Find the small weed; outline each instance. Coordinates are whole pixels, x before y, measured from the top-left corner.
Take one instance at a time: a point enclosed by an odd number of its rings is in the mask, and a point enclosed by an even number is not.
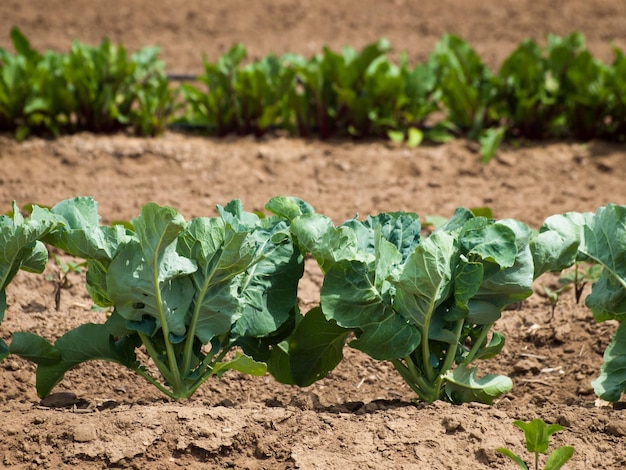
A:
[[[63,289],[71,288],[71,284],[68,279],[68,274],[73,273],[79,274],[82,272],[83,268],[87,266],[87,261],[79,263],[72,261],[65,262],[60,257],[55,254],[52,254],[58,269],[56,273],[48,276],[47,279],[55,284],[54,296],[55,300],[55,307],[56,311],[60,310],[61,293]]]
[[[546,454],[548,448],[550,435],[565,429],[562,425],[554,424],[549,425],[540,419],[535,419],[529,422],[518,420],[514,421],[513,424],[524,431],[526,447],[529,452],[534,453],[534,470],[539,470],[539,454]],[[570,446],[563,446],[554,450],[548,457],[543,470],[558,470],[571,458],[574,452],[574,448]],[[512,459],[519,467],[525,470],[529,470],[528,466],[521,457],[506,448],[498,448],[495,450]]]

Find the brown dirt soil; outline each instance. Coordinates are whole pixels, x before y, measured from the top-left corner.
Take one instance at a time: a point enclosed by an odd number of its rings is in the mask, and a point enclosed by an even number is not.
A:
[[[413,395],[389,364],[376,362],[347,347],[345,361],[327,378],[304,390],[278,384],[269,377],[251,378],[232,373],[209,382],[187,403],[171,403],[132,373],[112,364],[88,363],[70,372],[57,388],[56,402],[40,402],[34,390],[34,367],[13,356],[0,364],[0,464],[7,468],[81,468],[396,469],[515,468],[493,449],[504,446],[524,455],[523,434],[510,422],[538,418],[564,425],[568,429],[553,436],[553,445],[575,445],[576,453],[566,468],[620,469],[626,466],[626,408],[622,402],[611,408],[597,402],[589,381],[597,376],[603,352],[616,326],[612,323],[596,324],[585,307],[576,305],[569,293],[559,302],[553,319],[540,284],[556,285],[554,275],[539,279],[535,294],[517,310],[506,311],[496,328],[506,334],[507,344],[501,356],[482,365],[482,370],[511,375],[515,389],[492,405],[413,404]],[[132,218],[148,200],[173,206],[187,217],[215,214],[214,206],[239,197],[248,210],[260,210],[271,196],[284,194],[302,197],[338,223],[355,215],[397,210],[449,216],[456,206],[489,206],[498,218],[516,218],[536,227],[551,213],[591,211],[608,202],[626,204],[626,148],[599,142],[523,144],[517,148],[505,147],[490,165],[481,165],[474,146],[463,141],[411,150],[381,142],[315,141],[279,138],[209,139],[170,133],[155,139],[114,136],[74,135],[52,141],[33,139],[18,145],[10,136],[0,136],[0,211],[8,210],[11,200],[51,205],[67,197],[92,194],[99,201],[103,222]],[[583,31],[594,54],[609,60],[611,44],[626,47],[626,11],[619,0],[533,2],[529,1],[362,1],[357,8],[349,1],[166,2],[130,1],[3,1],[0,5],[0,47],[9,47],[9,28],[17,24],[38,48],[67,49],[72,39],[95,44],[106,36],[132,49],[159,43],[170,72],[199,72],[203,51],[212,59],[239,40],[248,46],[251,58],[285,50],[311,55],[325,44],[361,46],[384,35],[413,61],[425,58],[443,32],[457,33],[467,39],[493,68],[524,38]],[[81,274],[70,276],[71,287],[63,290],[59,310],[55,310],[54,285],[44,276],[20,273],[8,289],[8,307],[0,336],[8,341],[12,331],[29,330],[53,340],[82,322],[103,320],[101,313],[92,312]],[[309,263],[299,298],[305,311],[317,302],[321,276]],[[55,263],[49,263],[47,275],[55,275]]]

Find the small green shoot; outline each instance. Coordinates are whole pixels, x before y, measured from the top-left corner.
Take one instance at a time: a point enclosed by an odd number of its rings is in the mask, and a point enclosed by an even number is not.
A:
[[[554,317],[556,307],[559,300],[563,292],[571,289],[571,285],[564,285],[556,289],[552,289],[545,285],[542,285],[542,287],[550,304],[551,310],[549,321],[551,321]]]
[[[550,436],[555,433],[566,428],[558,424],[547,425],[543,420],[537,418],[529,422],[518,420],[514,421],[513,424],[524,431],[526,447],[529,452],[534,453],[534,470],[539,470],[539,454],[546,454],[548,449]],[[561,446],[553,451],[548,457],[543,470],[558,470],[571,458],[574,452],[574,447],[570,446]],[[521,457],[506,448],[498,448],[495,450],[512,459],[519,467],[525,470],[529,470],[528,466]]]
[[[57,254],[51,254],[54,260],[58,269],[55,274],[48,275],[47,279],[55,284],[54,294],[56,311],[60,311],[61,294],[62,290],[70,288],[71,284],[68,278],[68,274],[73,273],[80,274],[87,265],[86,261],[78,263],[73,261],[63,261]]]
[[[576,261],[572,269],[560,276],[559,283],[570,289],[573,285],[576,302],[579,305],[583,291],[587,283],[594,283],[599,280],[603,269],[602,265],[594,263],[586,263]]]

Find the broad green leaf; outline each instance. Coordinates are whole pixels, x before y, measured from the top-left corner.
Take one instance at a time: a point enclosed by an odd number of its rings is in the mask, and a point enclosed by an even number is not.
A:
[[[27,272],[36,273],[42,273],[45,269],[48,258],[48,252],[44,243],[38,240],[32,246],[30,253],[26,253],[19,268]]]
[[[0,324],[3,319],[6,306],[6,298],[5,289],[12,280],[19,269],[37,273],[43,272],[47,259],[47,252],[44,245],[39,241],[60,225],[59,220],[45,209],[33,205],[33,212],[30,218],[26,219],[20,214],[17,204],[12,202],[12,217],[1,215],[0,218]]]
[[[260,376],[265,375],[267,368],[265,363],[255,361],[250,357],[237,351],[233,359],[216,363],[213,367],[212,371],[212,375],[217,375],[218,377],[222,377],[224,373],[230,370],[236,370],[245,374]]]
[[[286,224],[279,222],[270,230],[259,229],[254,232],[259,248],[260,258],[240,277],[239,290],[243,308],[240,317],[233,328],[233,333],[242,336],[264,337],[276,331],[288,318],[294,306],[297,302],[297,290],[299,281],[304,272],[304,263],[299,251],[292,242]]]
[[[358,253],[365,255],[360,259],[366,259],[367,255],[375,252],[379,237],[382,237],[395,246],[397,250],[401,255],[403,260],[409,256],[420,242],[421,225],[417,214],[405,212],[388,212],[373,216],[368,216],[366,220],[362,221],[353,219],[346,222],[341,226],[351,228],[354,232],[357,238],[357,244]]]
[[[594,216],[583,228],[583,239],[579,248],[582,253],[603,266],[604,270],[599,280],[593,286],[591,294],[586,298],[586,303],[598,321],[613,319],[620,321],[626,320],[626,206],[621,206],[610,204],[597,210]]]
[[[313,207],[308,203],[296,197],[288,197],[278,196],[273,198],[266,204],[265,208],[277,216],[283,217],[290,221],[301,215],[314,213]]]
[[[460,241],[464,251],[469,258],[473,261],[473,254],[479,257],[483,260],[495,263],[504,268],[513,266],[517,254],[516,237],[516,233],[504,224],[490,222],[489,220],[481,217],[476,217],[466,222],[464,225],[460,235]]]
[[[301,387],[306,387],[323,378],[340,363],[343,357],[343,347],[352,330],[339,327],[335,321],[326,319],[321,309],[317,307],[309,311],[298,324],[295,330],[287,339],[272,350],[272,356],[268,364],[268,370],[276,379],[284,383],[295,384]]]
[[[564,464],[570,460],[573,455],[575,451],[574,447],[570,446],[563,446],[554,450],[548,457],[544,466],[544,470],[558,470],[563,467]]]
[[[104,324],[96,324],[86,323],[66,333],[55,342],[54,348],[62,354],[60,360],[54,363],[43,363],[38,366],[36,376],[36,384],[38,395],[43,397],[49,394],[54,387],[63,379],[65,372],[84,362],[92,360],[106,360],[118,363],[132,369],[136,369],[137,367],[133,344],[125,339],[121,339],[116,342]]]
[[[409,257],[403,266],[400,274],[394,282],[397,290],[394,305],[405,319],[417,326],[422,331],[428,331],[430,320],[436,309],[451,293],[454,271],[460,255],[455,238],[447,232],[436,231],[419,245]]]
[[[529,244],[532,252],[534,267],[534,279],[546,272],[560,271],[573,265],[578,257],[578,249],[583,236],[583,226],[591,220],[593,214],[569,212],[564,214],[553,215],[545,220],[538,234],[532,237]]]
[[[45,339],[30,332],[17,332],[12,335],[10,347],[10,353],[15,354],[23,358],[31,361],[37,364],[52,365],[58,362],[61,358],[61,352],[57,349]]]
[[[176,239],[186,226],[184,219],[172,208],[159,206],[153,203],[149,203],[142,207],[140,216],[132,221],[139,240],[132,240],[119,249],[108,269],[106,279],[111,298],[120,314],[129,321],[140,322],[145,315],[156,320],[156,328],[163,327],[172,335],[182,337],[186,331],[186,322],[195,289],[189,276],[197,270],[196,264],[191,260],[176,253]]]
[[[461,364],[454,369],[446,372],[444,376],[446,380],[445,390],[447,395],[453,403],[480,402],[480,403],[491,404],[494,399],[511,390],[513,385],[510,377],[489,374],[481,378],[476,377],[477,369],[468,367]]]
[[[444,223],[437,225],[437,231],[453,232],[454,231],[462,228],[467,222],[475,217],[471,210],[464,208],[457,208],[451,218],[447,219]]]
[[[143,255],[141,245],[134,241],[125,245],[112,260],[106,275],[106,281],[111,299],[119,313],[129,321],[140,322],[145,315],[156,320],[156,328],[166,325],[169,333],[182,337],[186,331],[186,320],[194,294],[194,288],[190,277],[181,277],[195,271],[196,267],[191,261],[178,255],[171,249],[166,249],[160,260],[156,259],[146,260]]]
[[[319,214],[306,214],[293,220],[291,224],[290,229],[298,245],[303,253],[311,253],[315,258],[323,272],[341,260],[349,260],[358,258],[357,251],[357,237],[353,230],[344,226],[335,227],[331,220],[327,217]]]
[[[507,228],[501,233],[512,233],[513,237],[503,235],[503,239],[500,243],[496,243],[501,251],[497,253],[499,257],[494,256],[495,261],[500,260],[502,264],[484,263],[485,267],[484,279],[474,299],[486,301],[501,308],[529,297],[532,293],[532,286],[534,270],[532,255],[528,244],[531,233],[529,228],[521,222],[508,219],[499,221],[493,225]],[[513,263],[509,264],[512,257]]]
[[[602,399],[611,402],[617,402],[626,388],[626,322],[622,322],[616,331],[612,341],[604,352],[604,361],[601,367],[601,372],[599,377],[592,381],[595,393]]]
[[[467,320],[470,324],[483,325],[494,324],[501,316],[501,307],[485,301],[479,300],[471,300],[469,303],[469,311],[467,316]]]
[[[198,268],[192,275],[193,285],[195,292],[192,323],[194,322],[195,334],[203,344],[208,344],[213,338],[229,331],[232,325],[241,315],[241,305],[237,295],[237,286],[233,279],[245,271],[255,258],[257,249],[248,232],[235,232],[231,226],[226,226],[221,218],[195,218],[189,224],[185,232],[181,234],[177,248],[182,256],[196,261]]]
[[[566,428],[558,424],[547,425],[543,420],[536,418],[529,422],[517,420],[512,423],[523,431],[525,436],[526,447],[529,452],[545,454],[548,449],[550,436],[555,433]]]
[[[403,357],[413,351],[420,341],[419,331],[396,312],[391,303],[390,293],[381,286],[377,286],[375,271],[361,261],[341,261],[330,268],[326,273],[321,293],[321,306],[327,318],[335,320],[340,327],[355,329],[361,333],[349,344],[374,358],[382,360]]]
[[[454,281],[454,295],[456,306],[464,311],[469,312],[470,308],[469,305],[470,301],[478,291],[484,275],[484,268],[481,262],[468,262],[465,256],[461,256]]]
[[[47,242],[77,257],[96,260],[107,265],[116,253],[120,245],[128,241],[130,237],[123,226],[119,225],[107,226],[100,226],[100,217],[98,213],[98,203],[91,197],[77,197],[59,202],[51,209],[52,213],[60,217],[64,223],[60,229],[45,238]]]

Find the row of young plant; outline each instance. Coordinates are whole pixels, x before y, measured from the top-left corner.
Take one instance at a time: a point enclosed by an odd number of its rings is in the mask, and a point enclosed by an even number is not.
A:
[[[109,132],[130,127],[142,135],[156,135],[169,125],[199,130],[219,137],[231,133],[260,135],[280,128],[299,136],[387,137],[416,147],[424,140],[442,142],[461,135],[480,142],[483,158],[488,161],[504,137],[536,139],[550,138],[601,139],[623,141],[626,135],[626,56],[617,48],[611,65],[592,57],[580,32],[562,38],[549,34],[545,48],[531,40],[523,41],[494,74],[466,41],[452,35],[444,35],[426,61],[411,68],[403,55],[397,64],[386,58],[391,45],[383,39],[358,51],[346,46],[340,53],[327,49],[309,59],[297,54],[273,55],[247,62],[245,46],[237,45],[213,62],[204,59],[204,72],[197,77],[198,84],[185,83],[175,87],[169,83],[156,47],[145,48],[129,56],[123,46],[115,46],[107,40],[94,47],[75,42],[68,54],[35,51],[16,27],[10,32],[16,54],[0,49],[0,131],[13,131],[20,140],[32,133],[57,134],[78,131]]]
[[[68,370],[88,360],[111,360],[135,371],[172,399],[189,398],[206,379],[232,369],[251,374],[271,373],[279,382],[305,387],[326,376],[342,360],[345,343],[378,360],[390,361],[421,401],[490,402],[512,388],[512,381],[504,375],[478,375],[476,362],[498,355],[506,339],[493,328],[506,306],[530,296],[533,280],[544,272],[564,269],[583,259],[600,265],[603,271],[586,300],[597,321],[615,319],[621,323],[604,357],[599,377],[593,382],[597,394],[605,400],[617,402],[626,385],[626,206],[609,205],[591,213],[570,213],[549,217],[538,232],[513,219],[493,220],[459,208],[448,221],[427,233],[414,212],[389,212],[337,225],[299,198],[275,197],[266,204],[269,215],[246,212],[237,199],[218,209],[218,216],[185,219],[174,208],[147,203],[139,215],[126,225],[101,225],[94,198],[80,197],[60,202],[50,209],[33,206],[29,217],[22,216],[14,202],[12,214],[0,218],[0,323],[7,305],[6,288],[19,269],[42,273],[47,261],[46,243],[87,262],[86,287],[95,305],[109,310],[105,323],[84,323],[53,342],[29,332],[13,332],[9,345],[0,340],[0,359],[12,353],[37,363],[36,385],[39,396],[47,396]],[[304,271],[304,257],[313,256],[324,274],[319,305],[302,315],[298,307],[298,285]],[[141,363],[135,351],[142,347],[154,364]]]

